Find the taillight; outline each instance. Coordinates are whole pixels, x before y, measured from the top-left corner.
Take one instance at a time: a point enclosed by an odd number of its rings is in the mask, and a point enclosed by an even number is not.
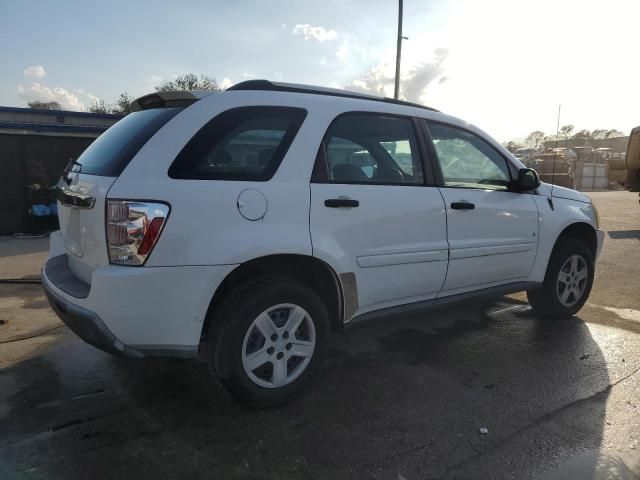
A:
[[[143,265],[151,252],[161,233],[170,209],[168,205],[161,203],[115,200],[107,200],[106,230],[107,244],[110,263],[115,264],[137,266]]]

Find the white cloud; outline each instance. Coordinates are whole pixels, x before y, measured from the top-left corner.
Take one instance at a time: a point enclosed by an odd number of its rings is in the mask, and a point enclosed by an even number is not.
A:
[[[441,84],[434,82],[423,97],[428,104],[476,124],[500,140],[524,137],[533,130],[540,129],[548,133],[555,132],[558,103],[562,104],[561,124],[574,124],[576,129],[617,128],[626,132],[639,123],[640,97],[634,95],[640,70],[637,62],[629,61],[637,50],[636,25],[640,10],[640,1],[610,0],[603,9],[601,2],[578,0],[539,0],[534,7],[526,10],[526,25],[551,28],[553,35],[530,35],[523,32],[523,23],[513,20],[522,18],[523,3],[510,0],[486,0],[482,2],[461,0],[448,3],[443,14],[442,29],[419,36],[414,35],[402,46],[446,45],[450,51],[446,61],[446,81]],[[593,35],[584,25],[598,25],[598,35]],[[580,21],[574,23],[575,13],[579,11]],[[612,76],[610,67],[615,65],[616,74]]]
[[[46,72],[43,66],[41,65],[32,65],[34,66],[29,66],[24,69],[23,74],[28,77],[42,78],[46,76]]]
[[[424,56],[415,57],[411,56],[403,63],[400,80],[400,98],[416,102],[421,102],[426,93],[428,87],[436,83],[443,83],[444,64],[449,52],[442,48],[436,48],[430,55],[431,59]],[[376,95],[392,97],[394,92],[395,74],[395,51],[388,50],[380,62],[370,69],[351,81],[345,88],[349,90]]]
[[[393,63],[387,60],[384,60],[349,83],[345,88],[349,90],[375,95],[384,96],[392,96],[393,94],[395,67]]]
[[[447,78],[443,76],[444,70],[443,62],[444,63],[449,53],[447,49],[439,48],[434,51],[434,59],[429,62],[423,62],[409,70],[405,76],[401,75],[401,92],[403,97],[408,100],[415,102],[420,102],[427,89],[437,79],[439,84],[444,83]]]
[[[555,132],[558,103],[562,104],[561,124],[574,124],[576,129],[617,128],[627,133],[639,123],[640,97],[634,93],[640,72],[639,62],[629,61],[637,47],[634,23],[640,15],[640,1],[611,0],[604,9],[599,2],[579,0],[540,0],[535,8],[527,9],[526,24],[552,28],[554,35],[529,35],[523,33],[523,23],[513,20],[522,18],[522,3],[509,0],[457,0],[441,3],[438,12],[439,21],[421,31],[419,27],[410,30],[410,39],[403,43],[401,73],[401,96],[436,108],[474,123],[501,141],[524,137],[533,130],[540,129],[548,133]],[[330,79],[349,89],[375,94],[393,95],[393,81],[395,66],[395,44],[376,52],[382,43],[363,33],[361,37],[341,31],[339,41],[334,42],[335,57],[343,67]],[[598,25],[599,35],[591,35],[584,25]],[[580,12],[581,22],[572,22],[576,11]],[[446,47],[447,53],[438,55],[437,47]],[[547,13],[551,11],[555,12],[551,24]],[[616,65],[616,76],[611,74],[611,65]]]
[[[352,38],[346,37],[336,50],[335,53],[336,57],[343,63],[347,64],[362,63],[360,62],[380,57],[379,54],[375,49],[371,49],[363,46]]]
[[[165,79],[164,77],[160,75],[153,74],[146,78],[144,82],[146,91],[152,92],[155,91],[155,86],[159,85]]]
[[[235,84],[229,78],[225,78],[219,83],[219,88],[220,86],[221,90],[225,90]]]
[[[338,48],[336,51],[336,57],[344,63],[346,63],[349,58],[351,52],[350,51],[349,43],[345,40]]]
[[[89,101],[89,104],[98,103],[102,100],[98,97],[88,92],[83,89],[77,89],[76,92],[81,95],[86,97]]]
[[[333,30],[328,30],[321,26],[312,26],[309,24],[296,24],[292,31],[293,35],[303,35],[305,40],[313,39],[321,43],[327,41],[332,41],[337,39],[337,32]]]
[[[37,100],[45,102],[50,102],[54,101],[59,103],[64,109],[75,110],[84,110],[86,106],[77,95],[61,87],[49,87],[37,82],[18,85],[18,95],[27,102]],[[87,96],[86,92],[84,95]]]

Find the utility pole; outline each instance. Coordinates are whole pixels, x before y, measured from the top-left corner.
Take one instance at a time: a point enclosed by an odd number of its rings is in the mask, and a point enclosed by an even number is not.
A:
[[[398,17],[397,44],[396,65],[395,74],[395,78],[394,99],[398,99],[399,95],[400,67],[401,61],[401,53],[403,36],[402,35],[403,8],[403,0],[399,0]]]

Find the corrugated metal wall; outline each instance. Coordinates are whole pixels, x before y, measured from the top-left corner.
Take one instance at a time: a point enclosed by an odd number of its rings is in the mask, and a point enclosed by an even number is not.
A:
[[[50,187],[55,185],[62,171],[71,158],[76,159],[94,139],[68,136],[4,134],[0,135],[0,234],[10,234],[18,232],[29,232],[47,230],[56,224],[56,218],[37,217],[33,222],[29,212],[32,203],[47,204],[51,199]],[[35,185],[41,188],[28,188]]]

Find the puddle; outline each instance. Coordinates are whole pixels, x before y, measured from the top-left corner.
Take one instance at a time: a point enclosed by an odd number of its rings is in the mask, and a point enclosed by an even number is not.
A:
[[[588,452],[569,461],[562,465],[557,469],[548,473],[544,478],[546,480],[563,480],[586,479],[598,480],[600,479],[633,480],[637,478],[633,471],[628,467],[623,458],[597,453],[599,452]]]
[[[640,311],[633,309],[617,308],[604,306],[593,304],[587,304],[590,306],[606,310],[615,314],[622,319],[636,322],[640,322]]]

